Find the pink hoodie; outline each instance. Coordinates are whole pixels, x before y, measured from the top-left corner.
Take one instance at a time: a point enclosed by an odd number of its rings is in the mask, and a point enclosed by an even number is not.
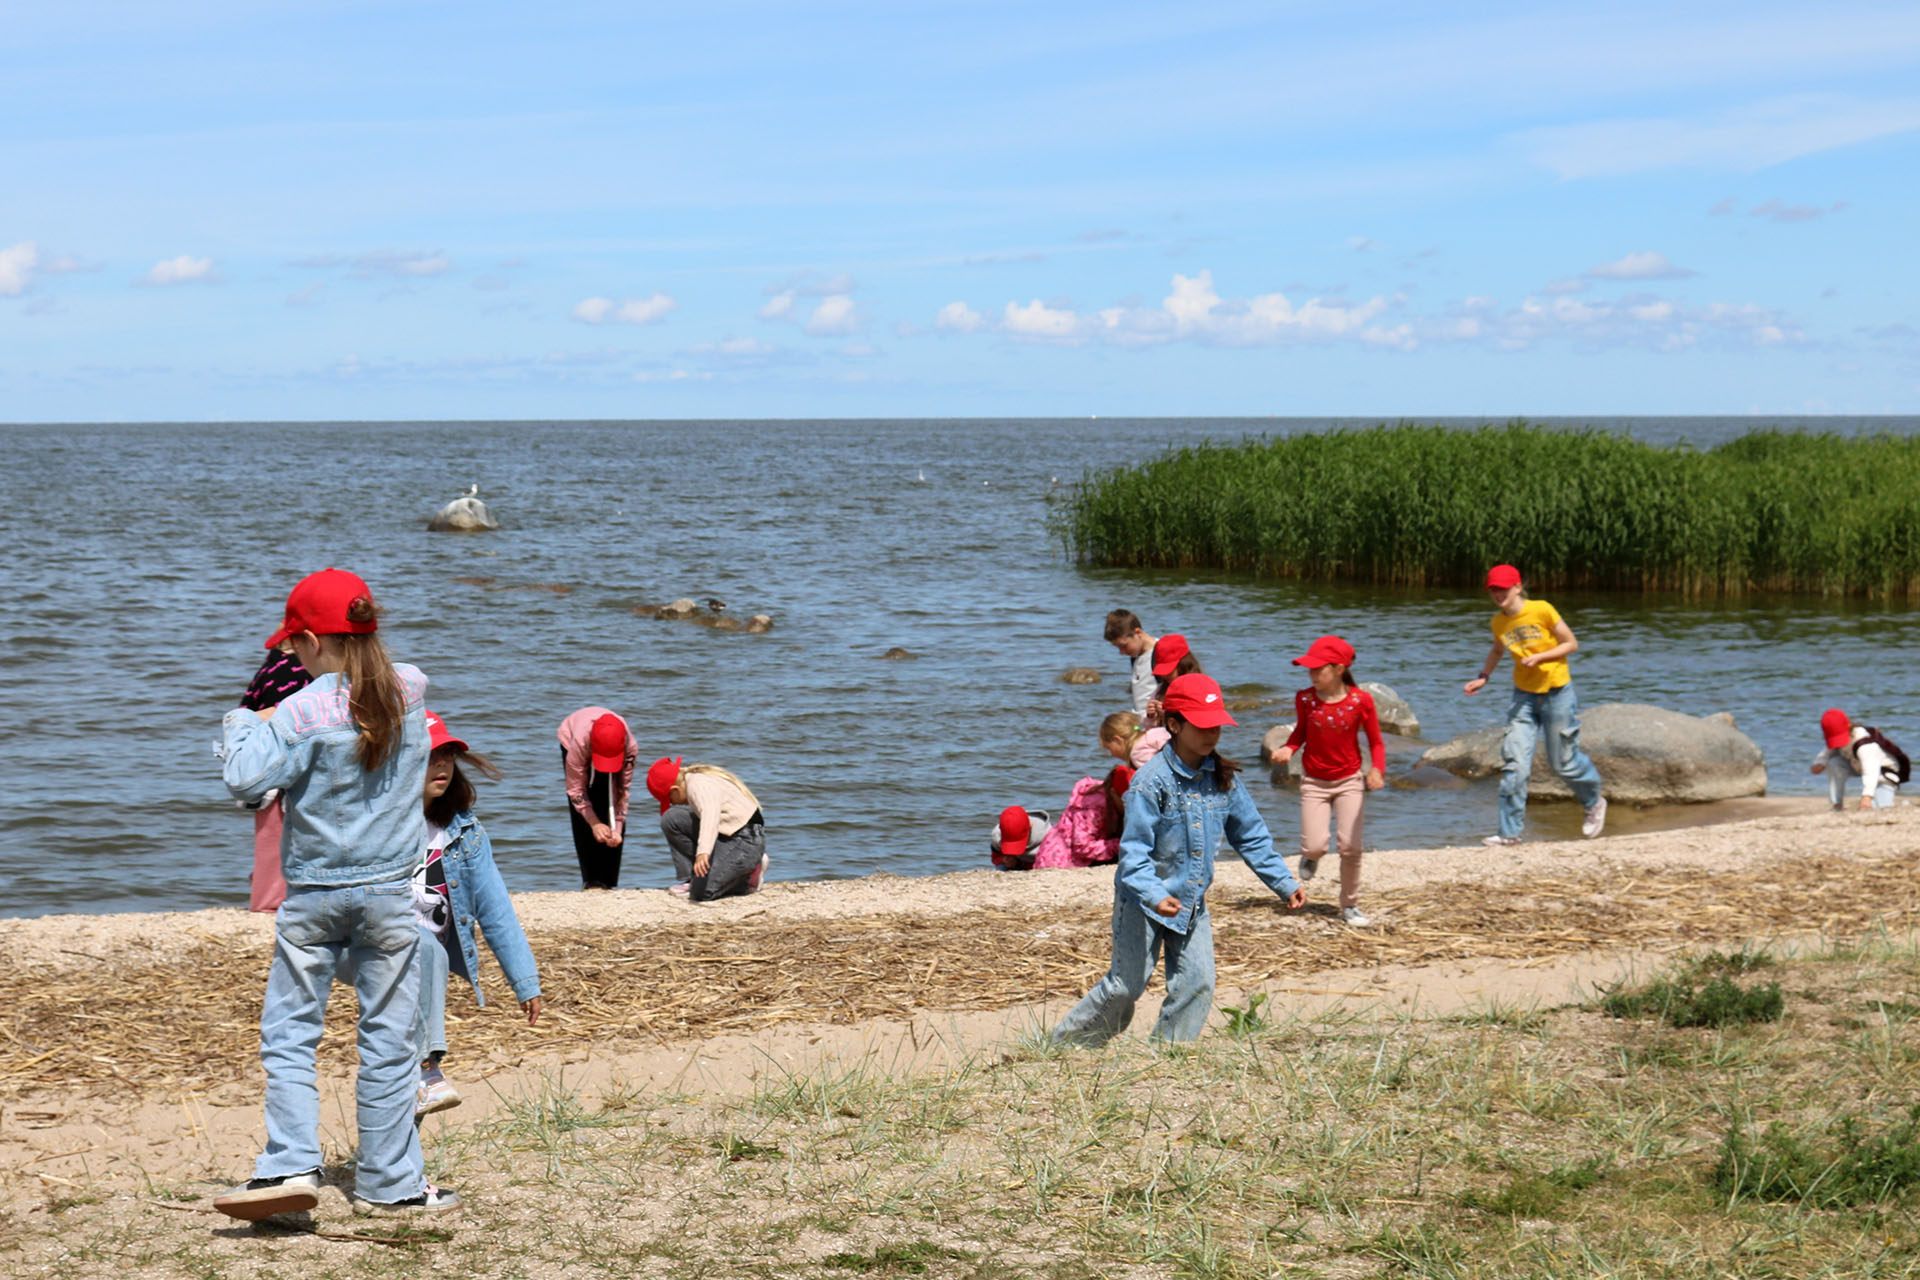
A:
[[[1054,826],[1037,849],[1033,869],[1078,868],[1117,861],[1119,840],[1104,836],[1107,810],[1102,777],[1087,777],[1074,784],[1070,799]]]

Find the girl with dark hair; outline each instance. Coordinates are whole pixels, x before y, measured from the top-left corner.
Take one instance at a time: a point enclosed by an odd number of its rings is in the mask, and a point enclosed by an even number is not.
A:
[[[1152,650],[1152,671],[1157,683],[1154,694],[1148,701],[1144,719],[1145,728],[1151,729],[1164,726],[1163,703],[1171,682],[1179,677],[1202,672],[1203,668],[1183,635],[1175,633],[1160,637],[1154,644]]]
[[[472,932],[476,921],[531,1025],[535,1024],[543,1005],[536,966],[507,890],[494,861],[487,832],[472,812],[477,793],[461,767],[463,763],[496,780],[500,771],[449,732],[443,720],[429,710],[430,756],[423,792],[429,837],[412,885],[418,924],[423,933],[417,952],[418,1013],[414,1025],[420,1075],[415,1110],[417,1117],[459,1105],[461,1098],[440,1067],[447,1050],[445,1022],[446,990],[450,972],[472,982],[477,1000],[484,1005],[477,978],[479,957]]]
[[[1337,826],[1340,867],[1340,905],[1342,919],[1354,928],[1371,924],[1358,905],[1365,792],[1384,786],[1384,744],[1372,695],[1356,686],[1351,670],[1355,655],[1353,647],[1336,635],[1318,638],[1294,664],[1309,669],[1312,686],[1295,694],[1295,724],[1286,744],[1274,754],[1275,766],[1285,766],[1295,752],[1304,747],[1301,798],[1302,845],[1297,878],[1311,881],[1328,849],[1330,816]],[[1372,762],[1362,775],[1359,737],[1365,732]]]

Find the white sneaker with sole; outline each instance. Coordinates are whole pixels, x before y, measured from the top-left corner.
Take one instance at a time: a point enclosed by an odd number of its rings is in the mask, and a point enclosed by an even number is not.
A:
[[[769,865],[769,855],[763,854],[756,869],[749,875],[744,892],[748,894],[758,893],[761,889],[765,873]]]
[[[435,1215],[456,1212],[461,1206],[461,1199],[455,1191],[440,1188],[429,1183],[423,1194],[397,1202],[377,1202],[362,1199],[356,1196],[351,1198],[351,1208],[357,1216],[372,1216]]]
[[[310,1211],[318,1205],[319,1170],[304,1173],[266,1178],[256,1178],[215,1198],[213,1205],[219,1212],[240,1220],[255,1222],[278,1215]]]
[[[1356,906],[1341,908],[1341,917],[1344,923],[1352,927],[1359,928],[1369,927],[1372,923],[1369,917]]]
[[[1522,843],[1522,839],[1518,837],[1509,837],[1501,835],[1493,835],[1485,838],[1482,843],[1489,847],[1509,847]]]
[[[1585,810],[1582,831],[1583,837],[1590,839],[1598,837],[1603,832],[1608,805],[1606,800],[1603,796],[1592,807]]]
[[[462,1099],[455,1086],[437,1069],[429,1073],[424,1073],[418,1087],[415,1114],[419,1117],[450,1109],[461,1104]]]

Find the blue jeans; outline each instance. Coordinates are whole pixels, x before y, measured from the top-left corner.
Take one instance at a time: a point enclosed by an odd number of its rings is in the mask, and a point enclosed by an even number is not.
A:
[[[255,1177],[267,1178],[304,1172],[321,1167],[316,1055],[335,972],[350,975],[359,1000],[356,1193],[365,1200],[389,1203],[417,1196],[425,1189],[422,1153],[412,1118],[419,1076],[413,1042],[418,988],[412,974],[419,937],[409,879],[343,888],[293,887],[277,913],[275,946],[261,1022],[261,1059],[267,1075],[265,1113],[268,1143],[256,1162]]]
[[[434,1055],[444,1055],[447,1050],[445,1022],[446,998],[450,964],[446,946],[438,935],[421,928],[413,970],[418,992],[418,1009],[414,1024],[414,1046],[416,1059],[423,1061]]]
[[[1836,808],[1844,807],[1845,791],[1848,779],[1859,776],[1852,762],[1843,750],[1830,749],[1826,754],[1825,767],[1831,804]],[[1894,807],[1897,788],[1894,784],[1882,781],[1873,788],[1873,807],[1877,809]]]
[[[1516,689],[1509,710],[1509,721],[1502,748],[1504,770],[1499,791],[1499,835],[1517,839],[1523,830],[1529,779],[1538,740],[1544,736],[1550,768],[1567,783],[1582,808],[1591,808],[1602,799],[1601,777],[1590,759],[1579,747],[1578,699],[1571,682],[1547,693],[1532,693]]]
[[[1182,934],[1149,920],[1132,893],[1116,894],[1113,918],[1113,958],[1107,975],[1053,1028],[1053,1041],[1098,1047],[1126,1029],[1164,949],[1167,992],[1152,1037],[1164,1041],[1190,1041],[1199,1038],[1210,1012],[1215,983],[1214,953],[1210,919],[1204,900],[1194,912],[1189,932]]]

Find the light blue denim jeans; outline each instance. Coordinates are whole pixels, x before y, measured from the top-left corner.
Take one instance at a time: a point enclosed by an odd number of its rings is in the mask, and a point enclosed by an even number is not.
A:
[[[446,946],[437,934],[421,928],[413,968],[418,990],[418,1008],[414,1025],[415,1058],[420,1061],[447,1053],[445,1021],[446,999],[450,965]]]
[[[1516,689],[1510,704],[1508,725],[1503,744],[1504,770],[1499,790],[1499,835],[1516,839],[1522,834],[1530,774],[1537,745],[1543,737],[1551,769],[1566,782],[1582,808],[1592,808],[1602,797],[1601,778],[1595,766],[1579,745],[1578,699],[1571,682],[1547,693],[1532,693]]]
[[[1828,782],[1830,802],[1836,809],[1844,806],[1847,780],[1860,776],[1844,750],[1828,749],[1825,759],[1825,771]],[[1894,784],[1882,781],[1875,786],[1873,793],[1873,807],[1877,809],[1894,807],[1897,789]]]
[[[1129,891],[1116,894],[1113,917],[1113,958],[1108,973],[1053,1029],[1054,1042],[1098,1047],[1127,1028],[1163,951],[1165,955],[1167,993],[1153,1033],[1155,1040],[1190,1041],[1200,1037],[1210,1011],[1215,985],[1215,962],[1210,917],[1203,900],[1194,912],[1187,934],[1154,923]]]
[[[409,879],[343,888],[292,887],[276,916],[276,942],[263,1011],[261,1059],[267,1075],[265,1111],[268,1142],[255,1167],[255,1177],[287,1176],[321,1167],[316,1054],[335,974],[350,975],[359,1000],[356,1194],[369,1201],[391,1203],[421,1195],[425,1185],[421,1148],[413,1121],[418,1075],[414,1041],[418,986],[413,973],[419,938]]]

